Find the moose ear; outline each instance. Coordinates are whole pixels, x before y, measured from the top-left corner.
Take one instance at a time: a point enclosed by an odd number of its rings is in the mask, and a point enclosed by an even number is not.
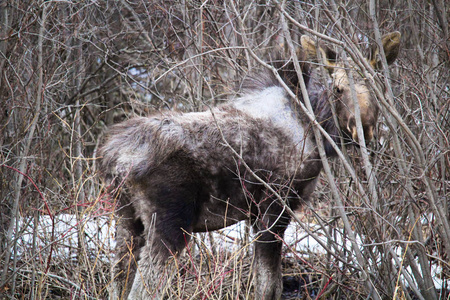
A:
[[[335,67],[336,56],[337,56],[335,52],[327,47],[317,46],[316,47],[316,43],[308,36],[305,35],[301,36],[301,41],[302,47],[311,61],[316,61],[317,63],[317,54],[316,49],[320,50],[320,54],[322,61],[323,65],[329,70],[330,70]]]
[[[396,59],[399,53],[400,45],[401,33],[397,31],[387,34],[382,37],[382,43],[384,51],[388,65],[392,64]],[[381,65],[379,57],[379,48],[375,45],[372,49],[370,63],[374,69],[376,68],[380,69]]]

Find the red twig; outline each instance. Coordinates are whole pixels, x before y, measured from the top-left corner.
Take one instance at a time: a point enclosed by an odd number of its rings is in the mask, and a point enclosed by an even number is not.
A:
[[[316,298],[316,300],[318,300],[325,291],[328,286],[332,280],[333,279],[333,275],[332,274],[329,278],[329,279],[322,290],[321,291]]]
[[[47,203],[44,196],[43,195],[40,190],[31,178],[26,174],[13,167],[3,164],[1,164],[0,167],[5,167],[14,171],[22,175],[28,179],[33,185],[39,194],[43,201],[46,208],[48,214],[53,221],[53,216]]]
[[[1,163],[0,167],[5,167],[16,172],[20,174],[29,180],[33,185],[38,192],[43,201],[46,208],[48,214],[52,222],[52,226],[51,241],[53,242],[54,238],[55,231],[55,227],[54,218],[51,212],[47,202],[44,197],[40,190],[35,183],[31,178],[31,177],[15,168]],[[52,259],[53,247],[53,243],[51,243],[49,256],[48,257],[47,262],[47,266],[45,272],[46,273],[47,273],[50,267],[51,259]]]

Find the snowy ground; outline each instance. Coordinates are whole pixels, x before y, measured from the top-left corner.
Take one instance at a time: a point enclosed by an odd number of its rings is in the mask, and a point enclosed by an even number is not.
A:
[[[112,219],[107,216],[77,220],[76,215],[61,214],[54,217],[53,221],[49,216],[40,216],[35,237],[36,249],[47,252],[52,246],[53,257],[77,259],[78,239],[78,232],[84,232],[87,250],[92,256],[107,262],[112,258],[114,246],[115,225]],[[326,235],[318,225],[309,225],[308,229],[314,233],[315,239],[306,233],[298,224],[291,223],[284,236],[285,247],[290,248],[286,255],[291,256],[297,255],[304,257],[309,253],[326,253],[325,249],[320,244],[327,245]],[[214,244],[222,250],[227,249],[233,252],[240,249],[245,236],[245,222],[240,222],[212,234]],[[34,219],[19,219],[18,227],[20,231],[17,235],[17,255],[24,258],[29,257],[33,243]],[[339,247],[346,246],[349,250],[352,244],[347,240],[343,241],[340,232],[334,232],[334,239]],[[435,286],[440,289],[443,285],[443,281],[434,275]],[[433,264],[432,269],[432,274],[439,274],[441,269]],[[399,247],[396,252],[400,260],[402,255]],[[206,238],[206,246],[211,247],[210,239]],[[356,243],[362,248],[361,241],[357,239]],[[251,242],[252,234],[249,239]],[[409,269],[405,270],[410,273]]]
[[[39,218],[36,242],[38,249],[48,249],[53,244],[53,255],[75,259],[77,257],[78,241],[78,232],[82,231],[85,237],[88,252],[98,255],[103,259],[109,259],[109,253],[114,249],[115,243],[115,226],[114,221],[108,217],[100,217],[85,219],[78,221],[75,215],[65,214],[61,214],[54,217],[53,223],[49,216],[45,215]],[[287,247],[300,253],[310,252],[321,253],[326,253],[320,244],[297,225],[291,224],[286,231],[284,240]],[[232,252],[238,250],[242,246],[242,242],[245,238],[245,222],[241,222],[213,233],[214,244],[218,247],[228,250]],[[17,243],[18,247],[17,254],[21,256],[31,249],[33,241],[34,225],[32,219],[21,219],[18,226],[23,230],[17,235],[18,239]],[[319,232],[317,234],[322,242],[326,244],[326,239],[324,235]],[[310,230],[318,230],[317,225]],[[207,238],[207,246],[211,245]],[[250,242],[253,237],[250,232]]]
[[[48,249],[52,246],[53,256],[75,259],[77,257],[78,241],[78,233],[83,232],[85,239],[88,253],[98,254],[100,258],[107,259],[107,257],[115,245],[114,235],[115,229],[114,221],[107,217],[100,217],[85,219],[78,221],[76,215],[66,214],[62,214],[54,216],[53,220],[47,214],[39,218],[37,234],[35,238],[37,249]],[[21,256],[26,254],[27,249],[31,249],[33,244],[34,220],[30,218],[19,220],[19,229],[23,230],[17,235],[18,239],[17,243],[18,247],[17,254]]]

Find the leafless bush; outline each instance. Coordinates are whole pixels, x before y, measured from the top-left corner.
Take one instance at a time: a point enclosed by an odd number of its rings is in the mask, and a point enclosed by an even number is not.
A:
[[[450,108],[448,6],[444,0],[426,1],[329,1],[273,3],[265,1],[73,1],[0,1],[0,200],[0,293],[13,298],[79,297],[106,298],[110,279],[108,258],[111,253],[100,245],[93,251],[91,234],[78,234],[71,250],[76,256],[55,255],[63,237],[57,231],[62,213],[76,215],[73,231],[83,233],[85,222],[94,218],[109,217],[114,210],[114,199],[108,198],[96,176],[96,150],[105,127],[133,115],[145,115],[156,110],[197,111],[226,100],[247,74],[261,65],[251,55],[267,60],[280,51],[290,56],[289,39],[298,48],[300,34],[308,34],[319,38],[358,61],[380,103],[382,118],[377,130],[377,142],[366,149],[343,149],[344,158],[331,162],[331,172],[325,172],[314,202],[304,209],[299,225],[313,223],[315,227],[310,236],[321,241],[323,253],[307,253],[308,267],[321,279],[315,283],[323,299],[360,298],[443,299],[449,288],[450,261],[450,163],[449,148]],[[375,75],[359,57],[369,51],[368,44],[379,43],[381,34],[395,30],[402,32],[402,50],[395,68]],[[244,283],[243,260],[236,260],[231,277]],[[216,299],[222,290],[214,288],[214,293],[201,295]],[[288,260],[295,263],[303,256],[286,248],[295,257]],[[31,237],[25,249],[21,239],[26,233]],[[44,220],[52,220],[44,233],[40,225]],[[248,286],[244,284],[241,297],[248,295]],[[294,273],[299,270],[295,265],[288,270]],[[236,289],[228,295],[236,296]]]

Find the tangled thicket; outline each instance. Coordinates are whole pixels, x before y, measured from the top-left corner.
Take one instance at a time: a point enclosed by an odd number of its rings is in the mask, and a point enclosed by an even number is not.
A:
[[[87,221],[97,220],[113,226],[114,199],[109,199],[96,175],[96,150],[105,127],[134,115],[143,115],[159,110],[198,111],[225,101],[246,74],[259,65],[250,52],[265,60],[284,49],[286,56],[291,55],[286,42],[287,33],[298,47],[301,34],[319,36],[323,34],[345,44],[331,45],[355,58],[355,52],[369,53],[368,45],[376,43],[382,34],[393,31],[402,32],[402,47],[399,59],[390,71],[367,81],[380,83],[384,94],[378,95],[382,116],[377,129],[377,141],[368,154],[355,148],[343,151],[347,159],[333,161],[333,173],[325,174],[311,206],[305,208],[302,223],[312,222],[328,240],[322,253],[307,253],[308,271],[320,275],[313,285],[324,299],[367,298],[436,299],[448,289],[450,273],[450,154],[450,82],[449,9],[444,0],[424,1],[315,1],[311,3],[295,1],[170,1],[64,1],[12,0],[0,3],[0,295],[17,298],[107,298],[110,249],[91,231],[87,230]],[[245,298],[252,294],[246,289],[247,267],[240,255],[232,255],[233,264],[228,268],[214,268],[216,250],[201,256],[204,250],[199,242],[197,257],[210,260],[206,267],[212,283],[223,277],[229,278],[205,290],[195,286],[190,293],[180,285],[172,286],[179,298],[219,299],[224,296]],[[59,230],[63,214],[75,217],[61,234]],[[188,258],[186,265],[200,271],[202,263]],[[290,273],[306,272],[303,267],[289,267]],[[67,246],[66,236],[72,236],[73,242]],[[287,23],[289,32],[282,30]]]

